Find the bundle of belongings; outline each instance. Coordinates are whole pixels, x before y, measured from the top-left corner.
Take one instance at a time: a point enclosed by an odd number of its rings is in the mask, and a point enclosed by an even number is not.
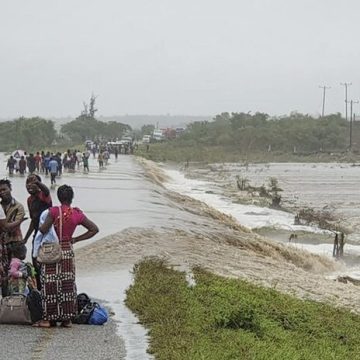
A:
[[[81,293],[77,295],[77,307],[78,313],[73,320],[74,323],[79,324],[102,325],[107,322],[108,318],[108,314],[105,308],[100,305],[96,302],[92,302],[89,297],[86,293]]]

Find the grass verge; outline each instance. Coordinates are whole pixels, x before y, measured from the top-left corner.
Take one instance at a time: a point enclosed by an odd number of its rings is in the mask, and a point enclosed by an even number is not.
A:
[[[360,317],[344,310],[337,309],[325,304],[302,300],[268,289],[255,286],[245,281],[220,277],[199,268],[193,269],[196,285],[192,287],[188,286],[185,273],[174,270],[162,260],[149,258],[134,266],[135,281],[133,285],[127,290],[126,305],[137,314],[141,322],[149,329],[150,341],[149,352],[155,355],[155,359],[168,360],[195,360],[260,359],[269,360],[290,359],[294,360],[307,359],[360,359]]]

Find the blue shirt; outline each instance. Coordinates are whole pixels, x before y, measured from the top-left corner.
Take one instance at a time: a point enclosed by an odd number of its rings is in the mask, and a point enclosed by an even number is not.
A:
[[[49,166],[50,173],[57,173],[58,169],[58,162],[55,160],[51,160],[49,163],[48,168]]]

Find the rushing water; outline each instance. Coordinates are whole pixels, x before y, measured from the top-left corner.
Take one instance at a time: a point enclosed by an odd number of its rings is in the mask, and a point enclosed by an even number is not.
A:
[[[237,163],[229,163],[227,164],[212,164],[204,168],[187,170],[188,177],[182,171],[170,169],[165,170],[171,180],[165,185],[170,189],[195,198],[227,214],[234,216],[239,223],[253,229],[267,228],[265,235],[283,241],[287,241],[288,235],[281,239],[281,236],[270,236],[283,230],[293,232],[324,233],[321,238],[307,234],[298,237],[297,241],[288,245],[322,255],[331,257],[333,248],[333,234],[314,227],[298,225],[294,225],[294,214],[257,206],[234,203],[233,199],[224,195],[223,187],[231,182],[235,184],[237,174],[247,178],[253,186],[260,186],[266,183],[271,176],[279,180],[279,186],[284,190],[282,194],[284,203],[293,208],[311,207],[317,210],[327,208],[339,215],[351,231],[347,238],[344,260],[348,267],[349,275],[358,277],[360,273],[360,191],[358,183],[360,178],[360,167],[349,164],[339,164],[335,163],[327,164],[279,163],[242,165]]]
[[[345,246],[345,259],[348,265],[348,275],[360,276],[359,260],[360,256],[360,223],[359,219],[360,191],[358,185],[360,174],[360,167],[342,164],[262,164],[243,166],[239,164],[213,164],[209,168],[193,170],[191,179],[186,177],[183,172],[165,168],[165,172],[170,178],[164,183],[165,187],[176,192],[192,197],[236,218],[239,223],[250,228],[267,228],[267,234],[280,234],[282,230],[293,231],[305,231],[311,234],[321,233],[321,230],[311,227],[293,225],[294,217],[291,213],[253,206],[234,203],[233,199],[224,195],[223,188],[224,184],[234,182],[236,175],[246,176],[253,185],[260,185],[266,182],[269,177],[276,177],[279,181],[279,186],[284,189],[283,198],[286,204],[294,207],[309,206],[318,209],[328,207],[344,217],[352,232],[348,238],[352,243]],[[130,156],[120,156],[118,160],[112,159],[106,169],[99,171],[95,160],[90,158],[90,174],[84,174],[80,171],[73,174],[65,173],[58,181],[59,185],[66,183],[74,187],[75,194],[74,205],[82,209],[100,228],[99,234],[93,239],[77,246],[84,246],[99,239],[130,227],[183,229],[196,227],[198,223],[206,221],[195,214],[186,212],[166,196],[162,187],[148,180],[144,169]],[[118,323],[119,334],[124,338],[128,359],[145,359],[150,358],[146,351],[147,343],[146,332],[138,323],[136,318],[124,305],[125,289],[133,282],[129,267],[125,267],[115,272],[104,271],[93,273],[80,272],[77,280],[78,290],[87,292],[92,296],[107,301],[115,313],[115,319]],[[327,256],[332,255],[332,235],[325,233],[322,238],[309,236],[299,237],[296,244],[289,245]],[[11,178],[13,186],[13,196],[25,205],[27,196],[25,185],[25,177],[15,176]],[[6,176],[6,157],[0,153],[0,178]],[[51,190],[54,203],[57,204],[56,190]],[[25,222],[22,227],[25,233],[29,222]],[[50,180],[47,176],[43,181],[50,186]]]

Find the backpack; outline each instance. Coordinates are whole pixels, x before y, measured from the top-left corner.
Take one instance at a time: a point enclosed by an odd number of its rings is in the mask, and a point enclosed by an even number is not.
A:
[[[90,302],[90,303],[84,306],[78,314],[74,317],[73,322],[73,323],[78,324],[88,324],[91,316],[94,309],[94,304]]]
[[[30,312],[30,315],[32,323],[34,323],[42,319],[43,317],[43,313],[42,300],[41,293],[36,289],[31,289],[28,295],[27,296],[26,302]]]

